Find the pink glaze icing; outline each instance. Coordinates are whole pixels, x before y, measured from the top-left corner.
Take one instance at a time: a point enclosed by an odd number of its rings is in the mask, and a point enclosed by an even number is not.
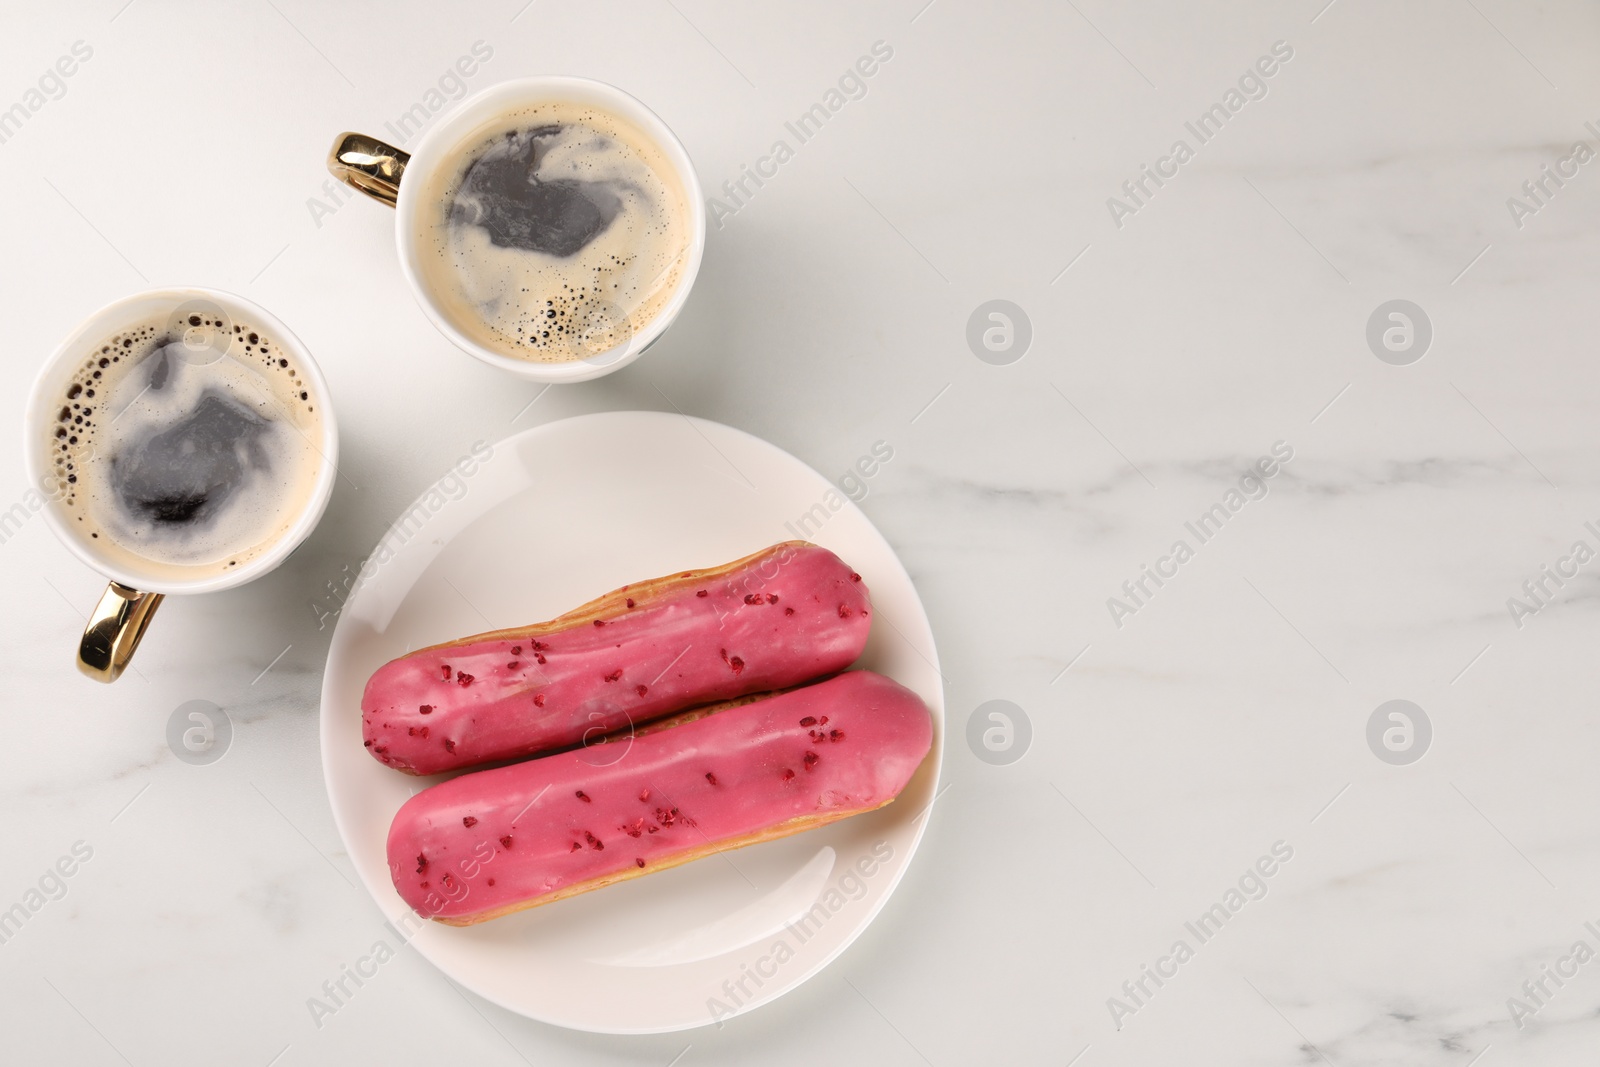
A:
[[[444,920],[471,920],[554,895],[575,884],[663,866],[683,854],[733,842],[798,818],[850,814],[878,807],[899,795],[931,747],[931,718],[920,697],[887,677],[862,670],[634,737],[627,747],[583,748],[457,777],[416,794],[399,809],[389,833],[387,852],[394,885],[405,902],[423,915]],[[602,753],[612,762],[596,765]]]
[[[864,649],[870,627],[870,601],[864,582],[833,552],[804,542],[788,542],[766,549],[733,570],[697,581],[675,577],[664,590],[643,582],[631,608],[621,598],[596,621],[584,620],[551,633],[520,636],[513,630],[411,653],[381,667],[369,680],[362,700],[364,744],[385,765],[424,775],[563,748],[699,704],[787,687],[849,666]]]

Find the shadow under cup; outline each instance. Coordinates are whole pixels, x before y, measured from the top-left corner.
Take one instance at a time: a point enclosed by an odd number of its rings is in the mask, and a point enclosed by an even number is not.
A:
[[[140,293],[115,302],[90,315],[53,353],[34,382],[24,426],[30,509],[43,512],[52,531],[82,561],[111,580],[90,618],[77,653],[79,670],[98,681],[112,682],[124,671],[164,595],[217,591],[242,585],[279,566],[313,530],[327,506],[336,474],[337,430],[326,382],[305,346],[274,316],[247,300],[215,289],[171,288]]]

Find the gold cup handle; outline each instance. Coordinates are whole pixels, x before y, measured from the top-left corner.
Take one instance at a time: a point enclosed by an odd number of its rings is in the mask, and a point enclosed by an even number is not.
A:
[[[410,154],[367,135],[347,132],[337,137],[327,159],[328,170],[338,179],[378,201],[393,208],[397,202],[401,178],[410,158]]]
[[[79,670],[92,679],[106,683],[113,682],[123,673],[163,598],[162,594],[143,592],[112,582],[98,603],[81,639],[77,662]]]

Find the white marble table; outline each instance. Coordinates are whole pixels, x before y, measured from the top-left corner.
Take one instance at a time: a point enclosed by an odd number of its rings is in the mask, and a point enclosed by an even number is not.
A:
[[[13,606],[0,619],[6,709],[0,909],[22,902],[29,918],[0,945],[0,1028],[15,1063],[1077,1063],[1547,1065],[1592,1062],[1600,1043],[1600,965],[1572,947],[1600,950],[1600,795],[1592,652],[1600,563],[1571,557],[1574,542],[1600,549],[1600,365],[1594,358],[1600,147],[1599,13],[1576,0],[1531,6],[1496,0],[984,4],[956,1],[819,5],[490,3],[442,17],[413,4],[95,2],[8,10],[0,38],[0,108],[22,104],[0,143],[2,379],[11,405],[0,510],[24,499],[17,414],[37,364],[80,316],[147,283],[213,284],[265,303],[315,350],[337,396],[347,475],[315,537],[281,570],[245,590],[167,603],[128,678],[101,688],[72,671],[71,647],[100,584],[25,506],[6,519],[0,563]],[[322,787],[316,730],[329,594],[409,499],[475,441],[591,410],[674,407],[760,434],[836,478],[881,440],[894,449],[859,503],[902,554],[929,607],[949,684],[948,783],[921,854],[881,919],[832,967],[788,997],[719,1028],[646,1038],[594,1037],[531,1023],[457,990],[421,958],[403,952],[320,1027],[306,1002],[371,944],[380,913],[353,881]],[[576,72],[615,82],[651,103],[680,133],[721,208],[688,310],[656,350],[619,375],[540,394],[452,351],[405,294],[386,212],[330,186],[321,162],[334,132],[397,124],[479,40],[493,50],[469,86],[533,72]],[[235,727],[226,757],[206,767],[180,762],[164,740],[168,716],[194,698],[221,704]],[[968,716],[991,699],[1014,702],[1032,723],[1025,759],[991,764],[966,743]],[[1425,757],[1402,766],[1368,746],[1368,719],[1390,699],[1414,701],[1432,726]],[[995,298],[1024,309],[1032,341],[980,360],[966,339],[969,316]],[[1380,359],[1366,339],[1369,316],[1392,299],[1422,308],[1432,341]],[[786,126],[818,102],[838,107],[803,142]],[[878,43],[893,55],[858,83],[839,78]],[[79,43],[92,54],[66,79],[40,78]],[[771,175],[733,198],[719,188],[758,166]],[[1281,441],[1270,480],[1239,480]]]

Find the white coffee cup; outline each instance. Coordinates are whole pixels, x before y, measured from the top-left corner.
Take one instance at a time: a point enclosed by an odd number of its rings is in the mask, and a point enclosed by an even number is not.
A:
[[[382,203],[395,207],[397,247],[402,270],[419,305],[440,332],[459,348],[488,364],[532,380],[557,383],[579,382],[603,376],[636,360],[671,324],[685,303],[703,257],[706,231],[705,209],[700,185],[687,151],[663,120],[633,96],[607,83],[571,76],[542,76],[509,81],[488,87],[460,103],[429,131],[410,154],[369,136],[345,132],[337,138],[326,162],[332,174]],[[685,194],[690,245],[684,252],[679,280],[669,299],[653,318],[632,331],[625,341],[609,350],[566,362],[535,362],[502,354],[472,339],[453,323],[421,268],[423,212],[438,209],[428,198],[444,168],[453,168],[489,122],[520,108],[554,101],[594,107],[627,121],[649,137],[672,166]]]
[[[52,354],[34,381],[24,421],[24,454],[31,486],[45,499],[41,509],[51,530],[82,562],[111,580],[80,641],[78,666],[88,677],[113,682],[125,669],[163,596],[205,593],[236,587],[259,578],[277,567],[309,536],[324,512],[332,492],[338,456],[337,430],[326,382],[308,350],[281,321],[250,301],[215,289],[173,287],[142,292],[110,303],[85,319]],[[292,363],[319,416],[320,439],[310,442],[319,459],[315,474],[291,524],[276,540],[234,567],[208,575],[176,576],[172,566],[144,560],[128,545],[115,549],[87,535],[83,524],[72,521],[63,502],[67,487],[55,468],[50,433],[62,405],[62,397],[95,349],[117,333],[191,307],[217,307],[232,321],[246,323],[271,340],[276,350]]]

